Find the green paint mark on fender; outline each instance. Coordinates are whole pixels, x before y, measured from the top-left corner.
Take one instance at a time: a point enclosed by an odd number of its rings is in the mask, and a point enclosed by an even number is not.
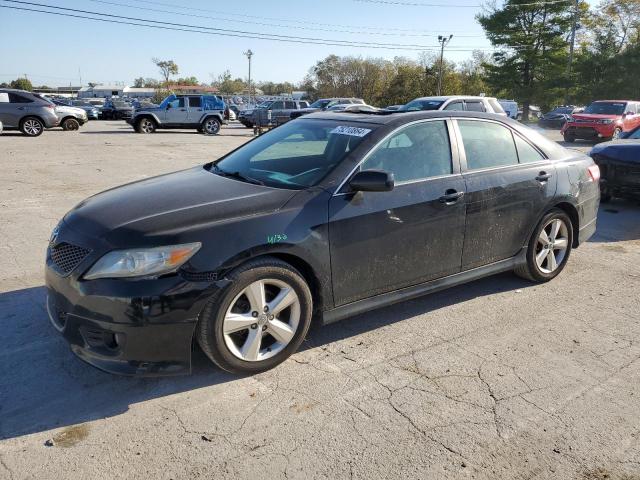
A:
[[[267,241],[269,244],[273,244],[282,242],[287,240],[287,238],[288,238],[286,234],[275,234],[273,235],[268,235],[267,237]]]

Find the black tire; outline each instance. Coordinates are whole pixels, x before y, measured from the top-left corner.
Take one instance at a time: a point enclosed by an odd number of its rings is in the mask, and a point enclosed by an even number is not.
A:
[[[31,137],[36,137],[42,134],[45,128],[44,124],[39,118],[35,117],[25,117],[20,123],[20,131],[25,135]]]
[[[600,201],[602,203],[607,203],[611,201],[613,196],[610,190],[607,188],[601,185],[600,192],[601,190]]]
[[[572,143],[575,141],[575,137],[572,135],[566,133],[562,136],[564,137],[564,141],[568,143]]]
[[[143,117],[136,121],[135,126],[135,132],[142,134],[147,134],[154,133],[156,129],[156,124],[154,120],[148,117]]]
[[[570,217],[563,211],[559,209],[554,209],[543,216],[543,217],[536,227],[529,240],[526,256],[526,263],[515,268],[514,272],[519,276],[523,278],[531,281],[540,283],[549,281],[559,275],[566,265],[569,259],[573,244],[573,226]],[[536,257],[541,251],[539,242],[539,238],[543,229],[553,220],[561,220],[565,224],[567,247],[561,261],[553,271],[546,272],[541,269],[536,261]]]
[[[216,135],[220,132],[221,124],[220,120],[214,117],[205,118],[200,126],[201,131],[206,135]]]
[[[80,124],[78,120],[74,118],[70,117],[63,120],[61,126],[64,131],[75,131],[79,130],[80,126]]]
[[[313,301],[309,287],[301,274],[288,263],[272,257],[263,257],[248,262],[234,270],[226,276],[232,282],[212,297],[202,311],[196,331],[196,340],[206,355],[219,367],[233,374],[254,374],[271,369],[285,360],[297,350],[307,334],[311,321],[313,309]],[[287,345],[280,351],[267,359],[254,361],[244,360],[232,352],[226,344],[223,325],[227,311],[247,287],[253,283],[265,279],[273,279],[284,282],[296,293],[300,309],[300,316],[295,333]]]

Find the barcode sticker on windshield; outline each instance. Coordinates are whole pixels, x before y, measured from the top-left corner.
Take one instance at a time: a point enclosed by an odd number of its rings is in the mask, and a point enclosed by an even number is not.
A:
[[[345,126],[338,126],[331,131],[330,134],[351,135],[349,136],[363,137],[369,133],[371,129],[357,127]]]

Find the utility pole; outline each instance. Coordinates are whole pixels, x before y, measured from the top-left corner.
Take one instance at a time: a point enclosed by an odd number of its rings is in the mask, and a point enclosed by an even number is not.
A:
[[[567,69],[567,80],[565,94],[565,104],[569,104],[569,90],[571,82],[572,68],[574,52],[575,44],[575,38],[576,34],[577,24],[579,13],[579,0],[575,0],[575,8],[573,18],[572,26],[569,49],[569,53]]]
[[[250,104],[251,102],[251,62],[253,54],[253,53],[249,48],[244,54],[248,59],[249,70],[248,71],[248,83],[249,99]]]
[[[444,49],[447,44],[452,40],[453,35],[449,35],[449,37],[439,35],[438,40],[441,45],[441,50],[438,81],[437,91],[437,95],[441,95],[442,87],[443,69],[443,63]]]

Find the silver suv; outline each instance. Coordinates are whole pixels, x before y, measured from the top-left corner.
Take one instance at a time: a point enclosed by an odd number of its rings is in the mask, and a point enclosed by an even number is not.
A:
[[[43,132],[45,128],[52,128],[59,125],[59,119],[55,111],[55,105],[29,92],[23,90],[9,89],[0,89],[0,121],[4,126],[4,130],[18,129],[25,135],[33,137],[39,136]]]
[[[222,124],[226,124],[224,117],[225,103],[220,97],[209,95],[177,95],[173,94],[166,97],[158,107],[147,107],[136,109],[131,118],[126,121],[135,128],[135,132],[147,134],[152,133],[158,129],[195,128],[200,132],[209,135],[214,135],[219,133]]]

